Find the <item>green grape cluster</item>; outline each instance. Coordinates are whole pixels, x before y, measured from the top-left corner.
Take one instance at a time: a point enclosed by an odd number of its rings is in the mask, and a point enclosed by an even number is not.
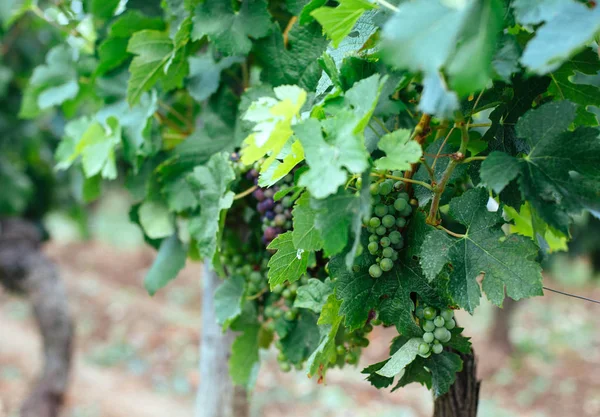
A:
[[[377,179],[369,186],[373,200],[373,205],[372,217],[363,219],[363,223],[366,227],[369,234],[369,242],[367,246],[369,253],[375,257],[375,263],[369,267],[369,273],[371,277],[378,278],[385,272],[390,271],[398,257],[398,251],[404,247],[404,240],[401,232],[407,223],[407,219],[412,213],[409,195],[404,191],[404,182],[389,179]],[[401,177],[403,172],[395,171],[390,174],[396,177]]]
[[[450,331],[456,327],[453,310],[447,309],[439,310],[433,307],[424,305],[420,305],[416,309],[415,315],[419,318],[424,333],[422,337],[423,341],[419,346],[419,355],[425,358],[429,357],[432,353],[439,354],[443,351],[443,346],[451,340],[452,335]]]

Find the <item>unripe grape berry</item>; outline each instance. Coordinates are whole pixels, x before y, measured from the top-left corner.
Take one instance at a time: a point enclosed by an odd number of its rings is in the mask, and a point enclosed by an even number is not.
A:
[[[392,258],[393,254],[394,254],[394,250],[390,247],[385,247],[382,252],[383,257],[388,258]]]
[[[421,343],[419,346],[418,351],[419,349],[419,354],[424,355],[426,355],[430,350],[430,346],[426,343]]]
[[[428,307],[424,308],[424,318],[427,320],[433,320],[436,316],[436,309],[432,307]]]
[[[366,324],[363,328],[363,332],[365,333],[369,333],[373,330],[373,326],[370,324]]]
[[[397,198],[403,199],[407,201],[409,201],[410,197],[409,197],[408,193],[404,192],[400,192],[399,194],[398,192]]]
[[[285,320],[292,321],[296,319],[297,315],[297,311],[293,310],[289,310],[285,312],[284,317]]]
[[[392,244],[396,244],[400,243],[403,239],[401,233],[398,231],[392,231],[389,235],[390,240]]]
[[[378,236],[375,234],[371,234],[369,237],[369,242],[377,242],[379,240],[379,236]]]
[[[439,316],[435,317],[433,321],[434,321],[434,325],[437,327],[444,327],[445,321],[443,317]]]
[[[289,288],[285,288],[282,292],[282,297],[285,299],[289,299],[293,297],[293,295],[290,289]]]
[[[394,216],[388,214],[384,216],[381,221],[381,224],[387,228],[390,228],[394,226],[395,224],[395,220]]]
[[[427,343],[432,343],[434,339],[434,334],[431,332],[425,332],[423,335],[423,340]]]
[[[408,202],[406,199],[398,198],[397,198],[394,203],[394,207],[397,211],[402,212],[408,206]]]
[[[374,207],[374,211],[373,211],[376,216],[381,217],[385,216],[388,212],[388,207],[382,204],[379,204]]]
[[[393,187],[392,183],[385,181],[384,182],[380,184],[379,190],[379,194],[383,196],[390,194],[393,188]]]
[[[358,363],[358,357],[355,353],[351,352],[348,352],[345,356],[345,360],[347,363],[352,365]]]
[[[287,358],[285,354],[283,352],[279,352],[277,356],[277,361],[280,362],[286,362]]]
[[[362,178],[358,177],[355,183],[356,188],[360,189],[362,186]]]
[[[380,265],[381,270],[386,271],[390,271],[393,267],[393,262],[392,260],[388,258],[385,258],[381,260]]]
[[[387,229],[383,226],[380,226],[375,229],[375,231],[376,233],[381,236],[385,235],[387,233]]]
[[[432,346],[432,350],[434,354],[440,354],[443,350],[443,346],[440,344],[435,344]]]
[[[379,248],[379,246],[377,242],[370,242],[367,247],[368,249],[371,254],[375,254]]]
[[[391,245],[391,241],[389,237],[384,236],[384,237],[381,238],[379,242],[383,248],[387,247]]]
[[[370,185],[370,193],[373,195],[375,195],[379,193],[379,189],[380,187],[378,183],[374,183]]]
[[[340,356],[345,355],[346,351],[345,347],[343,345],[340,345],[336,346],[336,354]]]
[[[282,293],[284,289],[284,286],[281,284],[277,284],[271,291],[271,292],[278,295]]]
[[[371,324],[374,326],[378,326],[382,324],[382,320],[377,318],[372,320],[371,319]]]
[[[274,307],[272,306],[267,306],[264,310],[264,316],[268,318],[272,318],[273,316]]]
[[[443,309],[440,314],[444,319],[444,320],[448,321],[454,317],[454,311],[450,309]]]
[[[273,312],[273,318],[276,319],[277,319],[283,316],[284,312],[279,308],[275,308]]]
[[[402,171],[396,170],[392,172],[392,176],[397,177],[402,177],[403,175]]]
[[[249,276],[250,281],[255,283],[259,283],[262,281],[263,277],[263,276],[261,273],[257,271],[253,271]]]
[[[423,306],[419,305],[421,306],[416,307],[415,314],[419,319],[423,319],[424,317],[424,310]]]
[[[446,321],[444,326],[445,326],[446,329],[451,330],[455,328],[456,326],[455,320],[453,319],[451,319]]]
[[[405,227],[407,222],[405,218],[401,217],[397,217],[396,220],[396,226],[400,228],[401,228]]]
[[[289,362],[280,362],[279,365],[281,371],[286,373],[290,371],[291,370],[291,366]]]
[[[408,205],[407,205],[405,209],[401,211],[399,211],[399,214],[405,217],[409,217],[412,212],[412,206]]]
[[[433,322],[434,321],[427,320],[423,325],[423,330],[426,332],[432,332],[437,329],[436,328]]]
[[[356,344],[360,347],[367,347],[369,344],[370,343],[368,339],[366,338],[361,338],[357,340]]]
[[[378,217],[372,217],[369,221],[369,226],[375,228],[379,227],[380,226],[382,222],[381,221]]]
[[[381,268],[378,265],[374,264],[369,267],[369,275],[374,278],[380,278],[383,272]]]
[[[451,336],[451,333],[446,328],[442,327],[439,327],[434,330],[434,337],[441,342],[444,343],[450,340]]]

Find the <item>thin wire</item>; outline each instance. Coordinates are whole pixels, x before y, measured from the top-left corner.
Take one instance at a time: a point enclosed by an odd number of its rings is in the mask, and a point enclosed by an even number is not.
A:
[[[543,286],[543,289],[546,290],[563,295],[570,297],[579,299],[587,301],[598,304],[600,304],[600,301],[585,297],[568,293],[557,290]]]

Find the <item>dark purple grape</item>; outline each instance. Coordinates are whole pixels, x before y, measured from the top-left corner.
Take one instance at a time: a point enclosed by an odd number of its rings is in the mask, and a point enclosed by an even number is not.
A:
[[[266,201],[262,201],[257,204],[257,209],[259,213],[264,214],[268,209],[265,203],[266,203]]]
[[[234,162],[240,161],[239,160],[240,158],[238,153],[235,152],[230,155],[230,160]]]
[[[275,204],[272,198],[265,199],[262,203],[264,207],[265,211],[270,210],[271,210],[274,208]]]
[[[253,197],[259,201],[263,201],[265,199],[265,195],[263,189],[259,188],[253,192]]]
[[[265,214],[265,218],[269,220],[273,220],[275,217],[275,213],[272,211],[267,211]]]
[[[273,227],[269,227],[265,230],[264,234],[264,238],[269,241],[274,239],[277,235],[278,234],[276,229]]]

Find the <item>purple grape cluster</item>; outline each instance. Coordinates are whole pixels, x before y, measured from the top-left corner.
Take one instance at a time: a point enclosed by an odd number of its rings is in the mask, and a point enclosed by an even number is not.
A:
[[[262,241],[267,245],[279,235],[287,231],[292,229],[292,218],[291,207],[293,203],[291,197],[286,196],[276,202],[274,199],[275,194],[282,188],[293,185],[293,175],[290,174],[285,177],[275,186],[268,188],[258,188],[251,194],[258,202],[256,207],[261,217],[263,234]],[[246,178],[257,184],[258,180],[258,170],[254,168],[247,172]]]

